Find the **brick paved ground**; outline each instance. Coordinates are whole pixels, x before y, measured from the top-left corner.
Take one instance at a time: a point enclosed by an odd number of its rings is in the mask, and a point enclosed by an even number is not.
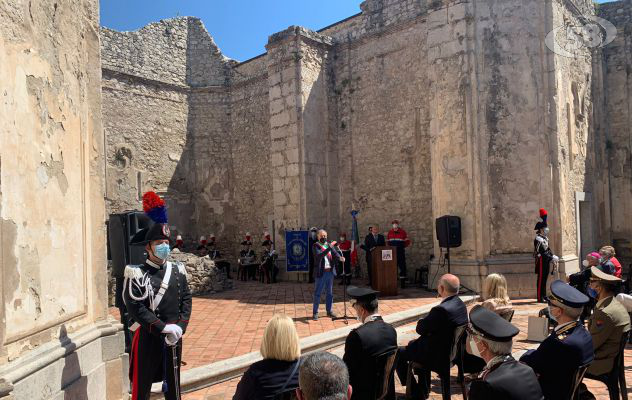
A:
[[[254,351],[258,351],[267,321],[276,313],[284,313],[295,320],[299,336],[302,338],[345,326],[343,320],[333,321],[325,316],[324,293],[321,297],[320,317],[319,321],[311,321],[312,311],[313,284],[290,282],[285,282],[274,284],[263,284],[251,281],[247,282],[236,281],[232,290],[193,299],[193,312],[185,338],[183,359],[186,363],[183,370],[241,355]],[[384,315],[420,306],[435,301],[435,294],[416,288],[405,288],[398,296],[380,299],[380,310]],[[336,282],[334,288],[334,312],[343,315],[343,289]],[[111,308],[111,314],[118,318],[117,309]],[[353,311],[347,306],[347,314],[355,317]],[[358,285],[359,281],[355,280],[354,284]]]
[[[527,323],[528,315],[535,315],[544,306],[536,303],[532,300],[518,300],[514,302],[516,312],[512,322],[521,330],[514,343],[514,352],[523,351],[537,346],[539,344],[526,341]],[[232,399],[236,387],[240,379],[238,378],[192,393],[187,394],[183,396],[183,400],[225,400]],[[414,329],[416,324],[411,324],[398,329],[398,334],[399,344],[403,345],[416,336]],[[591,391],[599,399],[608,399],[607,389],[602,384],[589,380],[585,381]],[[460,387],[454,378],[457,372],[455,367],[452,372],[452,387],[453,399],[462,399]],[[431,399],[441,399],[440,388],[440,383],[437,376],[433,373],[433,385]],[[628,345],[626,352],[626,365],[632,365],[632,346]],[[632,369],[626,369],[626,380],[628,384],[628,390],[632,390]],[[396,378],[396,392],[401,395],[405,392],[405,388],[401,386],[398,379]],[[340,356],[342,356],[344,350],[342,346],[329,350]],[[385,299],[384,303],[389,302]]]

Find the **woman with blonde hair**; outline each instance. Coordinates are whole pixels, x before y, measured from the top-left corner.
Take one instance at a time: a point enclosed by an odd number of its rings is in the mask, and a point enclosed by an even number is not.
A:
[[[244,374],[237,387],[233,400],[255,400],[274,399],[276,395],[299,387],[298,372],[301,353],[299,339],[293,320],[284,314],[275,314],[268,322],[264,332],[260,350],[263,359],[251,365]]]
[[[496,313],[505,319],[510,320],[513,314],[512,311],[512,305],[508,295],[507,282],[504,276],[496,273],[492,273],[486,277],[483,284],[482,299],[483,301],[482,306]]]

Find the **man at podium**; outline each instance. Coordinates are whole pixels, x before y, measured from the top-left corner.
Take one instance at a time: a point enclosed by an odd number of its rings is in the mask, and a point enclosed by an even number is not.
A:
[[[368,269],[369,286],[372,286],[372,260],[371,256],[372,252],[375,247],[384,246],[386,245],[385,239],[383,235],[379,234],[379,229],[378,225],[371,225],[369,228],[369,234],[365,237],[364,244],[361,245],[361,247],[366,253],[367,271]]]

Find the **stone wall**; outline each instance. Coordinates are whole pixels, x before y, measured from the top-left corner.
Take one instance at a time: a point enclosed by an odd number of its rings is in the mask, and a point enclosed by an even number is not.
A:
[[[428,94],[430,87],[426,42],[427,24],[420,18],[392,27],[381,32],[369,32],[355,40],[348,40],[336,47],[333,65],[333,81],[332,100],[335,106],[336,118],[334,130],[338,149],[340,206],[338,215],[342,230],[350,232],[350,210],[352,205],[359,209],[359,230],[362,238],[366,233],[370,224],[379,224],[382,232],[387,233],[393,219],[397,218],[414,242],[408,249],[409,270],[425,261],[433,253],[432,234],[432,193],[430,181],[429,110]],[[393,11],[387,7],[383,12],[389,14]],[[354,29],[349,32],[364,32]]]
[[[0,110],[0,281],[0,398],[21,399],[48,399],[73,398],[120,399],[126,396],[122,335],[119,326],[108,319],[105,269],[104,148],[101,110],[98,2],[91,0],[74,0],[60,3],[11,1],[0,3],[0,74],[3,78],[2,101]]]
[[[230,91],[232,156],[234,184],[233,197],[234,202],[235,236],[227,239],[234,243],[242,241],[247,231],[255,237],[255,250],[259,250],[257,241],[264,228],[271,229],[268,225],[269,218],[273,213],[273,197],[271,155],[272,143],[270,136],[270,114],[268,72],[265,57],[260,57],[234,67],[233,80]]]
[[[618,30],[614,41],[601,50],[602,59],[595,67],[595,79],[599,79],[596,88],[596,95],[601,102],[602,108],[599,113],[593,145],[595,150],[595,175],[595,219],[598,230],[594,239],[595,245],[613,244],[618,252],[617,256],[624,265],[632,264],[632,81],[630,74],[632,67],[632,2],[628,0],[599,5],[598,15],[614,24]]]

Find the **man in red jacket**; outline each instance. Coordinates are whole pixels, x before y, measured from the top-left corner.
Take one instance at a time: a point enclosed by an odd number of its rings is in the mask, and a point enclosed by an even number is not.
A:
[[[398,266],[400,273],[400,278],[405,278],[407,275],[406,266],[405,251],[405,247],[408,247],[410,244],[410,240],[408,239],[406,231],[400,228],[398,220],[392,220],[392,229],[388,232],[387,239],[387,244],[390,246],[396,247],[397,261]]]

